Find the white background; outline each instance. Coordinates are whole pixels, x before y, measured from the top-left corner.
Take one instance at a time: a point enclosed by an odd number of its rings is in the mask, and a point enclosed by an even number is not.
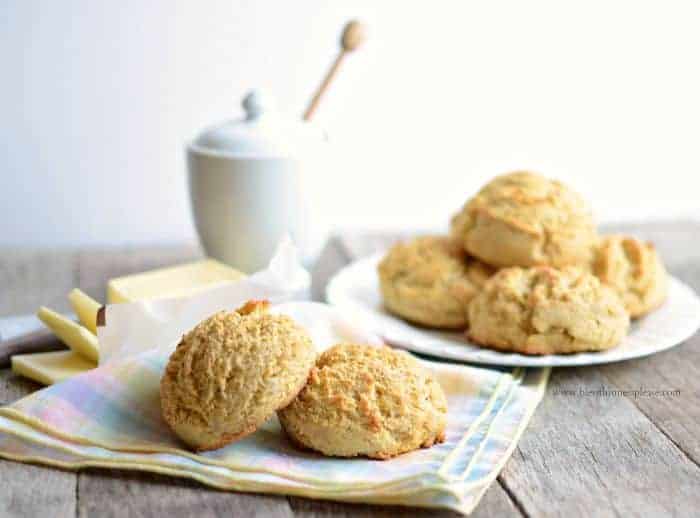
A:
[[[515,168],[531,168],[567,181],[591,199],[600,220],[700,217],[700,3],[672,1],[454,1],[187,1],[2,1],[0,9],[0,245],[71,245],[176,242],[194,239],[184,175],[183,144],[204,126],[240,114],[239,99],[252,86],[268,88],[286,112],[300,114],[336,51],[340,27],[352,16],[368,22],[369,43],[348,60],[317,118],[341,149],[335,169],[321,172],[308,188],[321,212],[338,228],[424,228],[445,226],[449,215],[488,177]]]

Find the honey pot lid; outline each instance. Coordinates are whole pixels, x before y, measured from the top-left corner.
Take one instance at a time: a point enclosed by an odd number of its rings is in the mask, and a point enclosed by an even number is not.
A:
[[[307,152],[325,141],[325,134],[310,123],[286,117],[279,113],[271,96],[259,90],[252,90],[243,98],[242,105],[245,115],[242,119],[228,121],[207,128],[194,139],[188,148],[193,152],[219,155],[240,158],[292,158]]]

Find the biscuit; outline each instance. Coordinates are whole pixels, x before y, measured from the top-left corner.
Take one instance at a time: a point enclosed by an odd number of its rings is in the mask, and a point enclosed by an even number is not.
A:
[[[216,449],[253,432],[280,408],[288,404],[298,393],[305,383],[316,356],[314,345],[304,329],[287,316],[268,314],[268,303],[253,301],[234,312],[220,312],[202,322],[184,336],[169,360],[160,385],[162,416],[174,432],[187,444],[198,451]]]
[[[468,323],[467,305],[494,270],[479,261],[467,257],[459,245],[445,236],[423,236],[404,243],[398,243],[391,248],[378,267],[381,294],[387,310],[413,323],[436,328],[461,329],[466,327]]]
[[[601,281],[614,289],[619,295],[630,314],[634,318],[641,316],[655,309],[662,304],[666,297],[668,285],[668,276],[661,260],[653,245],[631,237],[616,235],[602,237],[597,248],[593,265],[593,272]]]
[[[597,239],[595,227],[590,210],[582,197],[561,183],[530,172],[515,172],[497,177],[483,187],[451,220],[451,234],[462,243],[467,252],[487,263],[498,267],[548,265],[557,267],[588,264],[591,259],[591,250]]]
[[[617,294],[594,276],[579,268],[569,267],[562,270],[542,266],[529,268],[512,267],[501,270],[485,283],[482,292],[473,299],[469,308],[470,325],[469,338],[480,345],[500,350],[536,355],[598,351],[616,346],[625,336],[629,327],[629,315]]]
[[[285,431],[294,443],[329,456],[349,457],[362,456],[378,459],[385,459],[422,447],[429,447],[444,440],[447,410],[447,401],[442,388],[414,357],[405,352],[385,347],[374,347],[366,345],[342,344],[333,347],[320,355],[305,387],[291,404],[277,413]]]

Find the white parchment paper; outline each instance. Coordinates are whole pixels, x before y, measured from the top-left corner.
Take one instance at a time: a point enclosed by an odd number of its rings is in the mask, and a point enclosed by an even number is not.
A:
[[[354,325],[339,314],[338,310],[324,304],[297,300],[309,291],[311,275],[301,266],[298,250],[289,239],[284,239],[267,268],[235,283],[228,284],[187,297],[164,299],[109,305],[106,309],[106,325],[97,329],[100,346],[100,364],[157,349],[168,353],[175,348],[182,335],[206,318],[222,310],[232,311],[251,299],[268,300],[272,303],[271,312],[286,314],[306,328],[318,349],[322,350],[339,342],[350,341],[374,344],[383,343],[376,335],[363,331],[363,327]]]

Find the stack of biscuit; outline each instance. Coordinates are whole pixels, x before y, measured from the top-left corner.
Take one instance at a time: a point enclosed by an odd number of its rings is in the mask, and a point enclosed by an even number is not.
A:
[[[447,401],[441,386],[409,353],[389,348],[358,344],[338,344],[318,356],[307,331],[288,316],[272,314],[265,301],[251,301],[236,311],[218,313],[204,320],[184,336],[169,360],[160,384],[162,417],[179,438],[191,448],[200,451],[217,449],[251,434],[276,413],[292,444],[331,456],[385,459],[422,447],[429,447],[444,440],[447,417]]]
[[[449,236],[425,236],[392,246],[377,268],[385,309],[409,322],[432,328],[465,330],[471,342],[494,349],[536,355],[606,350],[619,344],[628,332],[631,318],[638,318],[657,308],[666,298],[667,274],[659,256],[652,245],[627,236],[599,236],[589,206],[581,196],[562,183],[534,173],[521,171],[496,177],[482,188],[452,219]]]

